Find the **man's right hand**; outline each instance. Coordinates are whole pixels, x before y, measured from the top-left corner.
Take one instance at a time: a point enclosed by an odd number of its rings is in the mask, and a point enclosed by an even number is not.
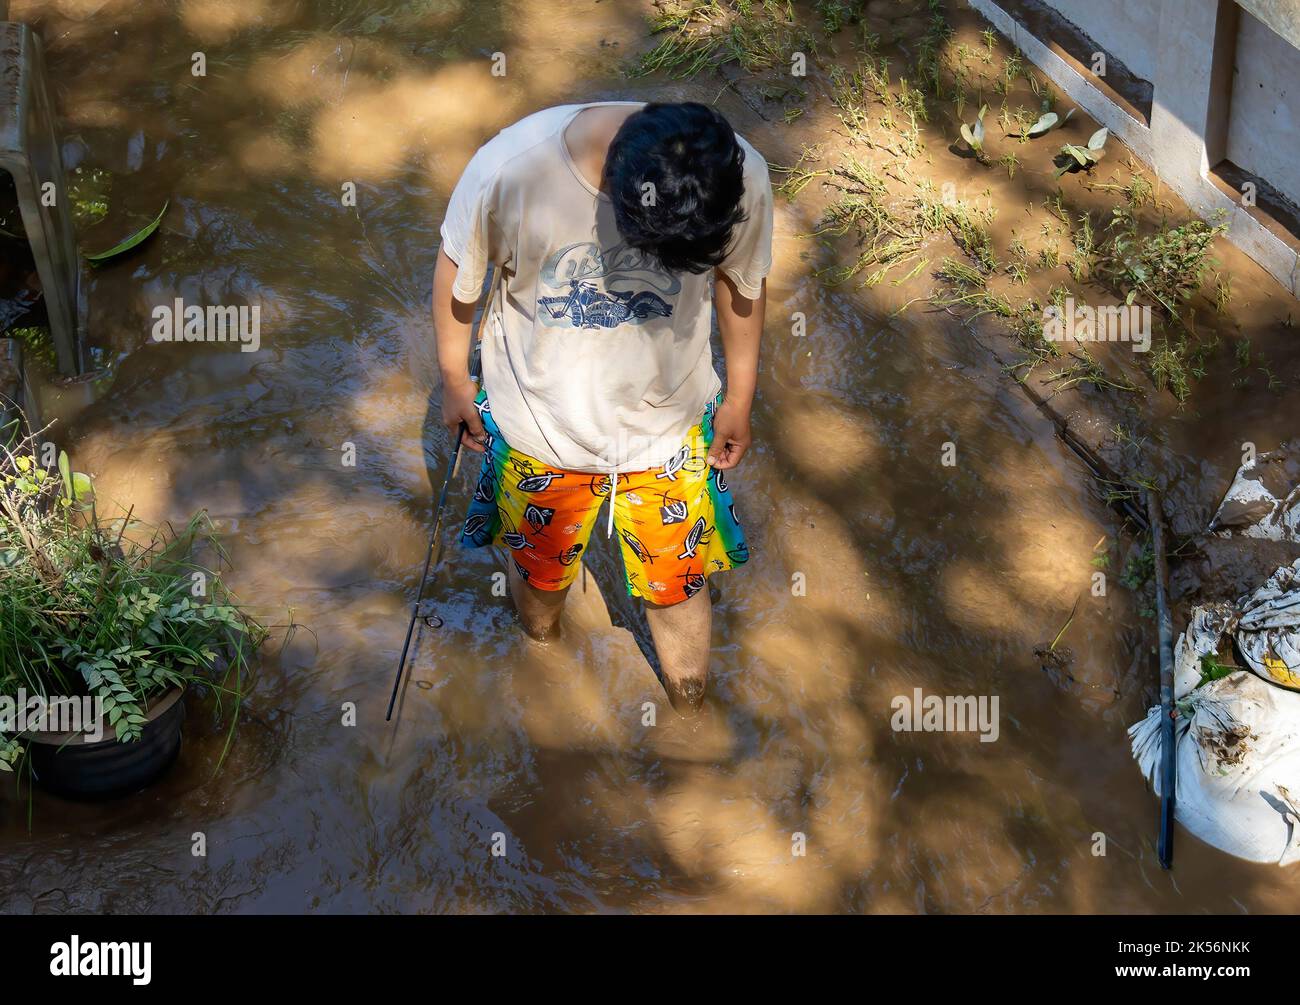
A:
[[[466,431],[461,440],[462,445],[475,452],[484,452],[485,433],[481,418],[475,404],[479,387],[467,375],[451,380],[444,378],[442,392],[442,415],[444,424],[449,427],[454,437],[462,422],[466,425]]]

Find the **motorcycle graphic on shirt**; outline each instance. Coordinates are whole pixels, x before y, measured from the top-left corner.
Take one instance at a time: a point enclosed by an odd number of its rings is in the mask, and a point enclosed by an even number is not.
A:
[[[640,321],[652,316],[669,317],[672,310],[669,304],[652,291],[626,292],[602,292],[592,284],[574,280],[568,297],[539,297],[539,303],[555,319],[567,316],[575,328],[614,328],[626,323]]]
[[[611,329],[627,324],[641,324],[652,318],[671,317],[673,308],[668,298],[674,297],[681,289],[680,279],[664,270],[653,258],[624,244],[603,250],[594,242],[579,242],[563,247],[547,256],[539,273],[540,286],[556,292],[538,298],[538,317],[545,323],[584,329]]]

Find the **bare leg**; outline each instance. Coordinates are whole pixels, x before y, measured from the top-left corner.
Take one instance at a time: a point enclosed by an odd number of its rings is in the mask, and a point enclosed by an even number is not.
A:
[[[527,584],[515,568],[515,563],[510,561],[508,574],[511,593],[522,627],[529,636],[538,641],[546,641],[558,635],[558,625],[569,587],[556,591],[541,590]]]
[[[687,600],[668,606],[646,605],[646,614],[663,675],[665,688],[673,708],[682,714],[698,710],[703,703],[707,681],[710,652],[711,620],[711,600],[706,587]]]

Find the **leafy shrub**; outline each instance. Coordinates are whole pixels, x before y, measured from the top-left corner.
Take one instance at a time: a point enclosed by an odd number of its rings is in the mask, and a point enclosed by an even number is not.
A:
[[[267,633],[231,596],[218,572],[202,565],[196,556],[207,550],[224,559],[205,511],[196,514],[182,530],[152,527],[130,519],[103,521],[87,498],[93,491],[88,477],[69,468],[66,455],[61,453],[57,470],[40,465],[34,440],[0,433],[0,696],[16,697],[19,690],[46,698],[88,695],[98,699],[119,741],[139,739],[149,702],[175,686],[197,686],[233,703],[236,716],[248,676],[250,658]],[[0,770],[10,770],[21,754],[21,745],[0,733]]]
[[[1206,271],[1214,262],[1209,253],[1213,240],[1227,228],[1222,224],[1212,226],[1199,219],[1193,219],[1176,227],[1158,230],[1146,236],[1140,234],[1133,212],[1127,207],[1117,207],[1109,227],[1113,235],[1098,251],[1097,272],[1123,293],[1130,304],[1143,292],[1155,300],[1171,318],[1179,317],[1179,309],[1200,287]]]

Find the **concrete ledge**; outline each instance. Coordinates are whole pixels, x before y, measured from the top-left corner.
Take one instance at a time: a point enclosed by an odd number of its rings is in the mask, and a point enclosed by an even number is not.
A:
[[[971,7],[988,20],[1032,62],[1046,73],[1070,99],[1079,105],[1145,161],[1151,161],[1151,136],[1149,127],[1129,113],[1083,76],[1044,42],[1036,37],[1012,15],[992,0],[968,0]]]
[[[1219,189],[1210,178],[1204,137],[1200,135],[1194,164],[1185,163],[1191,154],[1181,137],[1161,136],[1161,125],[1174,119],[1161,109],[1161,81],[1156,79],[1151,127],[1137,120],[1039,39],[995,0],[967,0],[971,8],[981,15],[1048,76],[1064,94],[1104,126],[1155,171],[1156,175],[1200,216],[1207,218],[1220,210],[1226,213],[1228,226],[1225,236],[1269,273],[1294,297],[1300,298],[1300,253],[1252,216],[1242,205]]]

